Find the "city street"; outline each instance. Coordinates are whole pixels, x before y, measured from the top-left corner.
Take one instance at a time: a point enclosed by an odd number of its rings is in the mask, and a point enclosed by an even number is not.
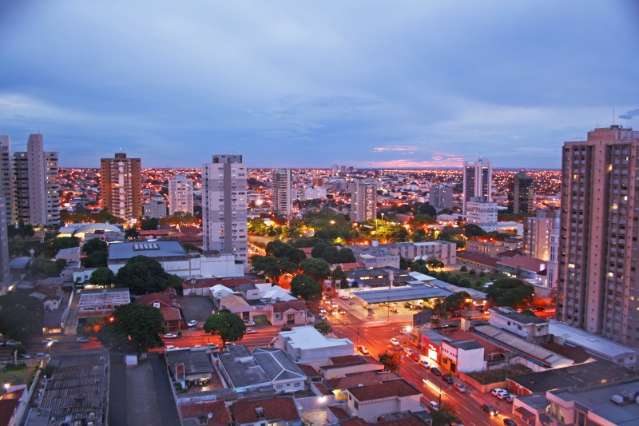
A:
[[[185,348],[214,344],[220,346],[222,342],[220,338],[209,334],[200,329],[184,329],[181,336],[177,338],[163,338],[166,347]],[[264,327],[255,327],[251,329],[255,330],[244,335],[243,339],[238,342],[252,348],[263,346],[268,346],[280,330],[280,327],[270,326]]]

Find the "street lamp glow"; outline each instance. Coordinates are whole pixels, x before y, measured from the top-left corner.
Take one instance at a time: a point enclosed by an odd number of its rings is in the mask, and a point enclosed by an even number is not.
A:
[[[8,390],[11,386],[11,384],[9,383],[4,383],[3,388],[4,386],[5,391],[9,391]]]

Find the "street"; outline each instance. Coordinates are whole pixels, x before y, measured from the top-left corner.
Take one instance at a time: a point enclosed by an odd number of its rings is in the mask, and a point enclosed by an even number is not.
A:
[[[190,328],[182,331],[182,336],[175,338],[163,338],[166,347],[183,348],[187,348],[214,344],[220,346],[222,342],[218,336],[214,336],[207,333],[202,329],[198,328]],[[237,343],[246,345],[251,348],[263,346],[268,346],[280,330],[280,327],[270,326],[252,328],[253,332],[247,332],[241,340]]]

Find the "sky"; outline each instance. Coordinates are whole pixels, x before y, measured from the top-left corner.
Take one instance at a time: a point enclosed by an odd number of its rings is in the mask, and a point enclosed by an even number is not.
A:
[[[491,160],[495,167],[559,167],[562,142],[583,139],[588,130],[614,122],[639,130],[639,2],[633,0],[441,0],[214,1],[210,0],[168,1],[0,0],[0,134],[9,134],[14,150],[24,149],[29,132],[43,132],[46,150],[59,151],[62,166],[98,167],[99,159],[119,151],[142,157],[143,167],[201,166],[215,153],[241,153],[250,167],[307,167],[345,164],[363,167],[451,167],[480,156]]]

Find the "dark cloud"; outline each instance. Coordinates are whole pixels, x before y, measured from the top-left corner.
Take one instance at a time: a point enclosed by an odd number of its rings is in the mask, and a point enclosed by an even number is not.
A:
[[[619,115],[619,118],[626,120],[630,120],[634,118],[635,117],[639,116],[639,108],[635,109],[630,110],[623,114]]]

